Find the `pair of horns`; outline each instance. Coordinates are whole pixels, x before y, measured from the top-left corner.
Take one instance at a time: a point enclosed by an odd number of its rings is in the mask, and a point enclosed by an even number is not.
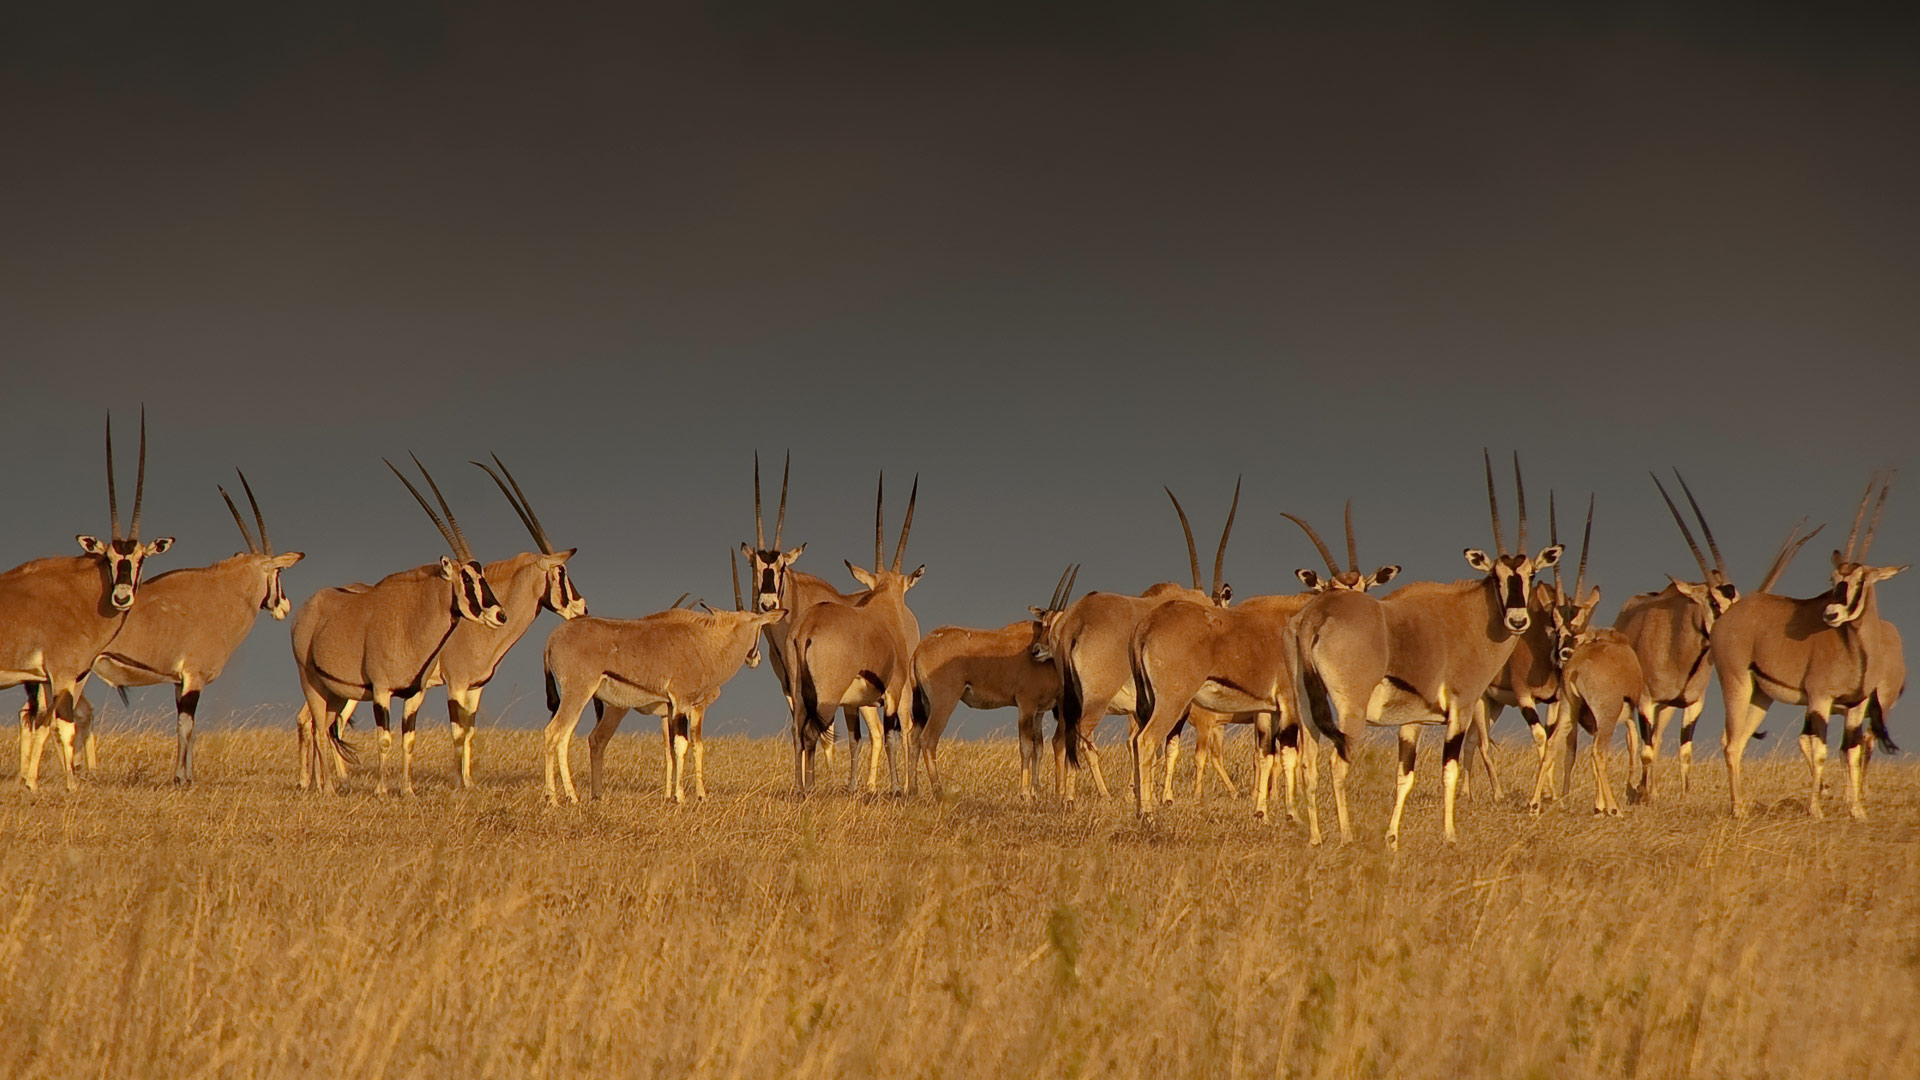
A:
[[[1770,591],[1796,555],[1805,544],[1824,529],[1824,523],[1802,536],[1799,531],[1808,523],[1804,517],[1794,525],[1776,553],[1757,589],[1761,593]]]
[[[235,468],[250,504],[259,534],[258,544],[248,529],[231,497],[223,486],[217,486],[247,544],[249,553],[272,556],[273,550],[261,510],[243,472]]]
[[[757,450],[754,455],[754,498],[756,525],[756,549],[767,550],[761,509],[760,476]],[[790,451],[783,466],[782,486],[773,544],[775,550],[780,547],[783,532],[790,471]]]
[[[143,500],[147,442],[145,412],[142,405],[140,443],[135,496],[130,523],[126,535],[122,535],[117,503],[110,411],[106,423],[106,454],[109,504],[113,539],[138,540]]]
[[[1654,481],[1679,528],[1703,575],[1711,579],[1717,574],[1723,581],[1728,577],[1720,551],[1697,501],[1676,467],[1674,473],[1687,498],[1713,557],[1713,566],[1709,567],[1683,517],[1658,477],[1650,472],[1650,476]]]
[[[1063,572],[1045,610],[1049,612],[1057,612],[1062,611],[1070,599],[1077,577],[1079,564],[1070,564]]]
[[[496,454],[491,454],[494,464],[499,466],[500,474],[495,473],[493,469],[484,463],[476,461],[469,462],[485,470],[508,499],[543,554],[551,555],[556,552],[531,506],[514,477]],[[505,475],[504,482],[500,473]],[[452,517],[450,510],[447,517]]]
[[[1231,506],[1216,552],[1213,570],[1212,591],[1208,594],[1216,598],[1220,595],[1220,588],[1224,562],[1224,555],[1235,517],[1241,489],[1241,479],[1236,477],[1236,485]],[[1189,554],[1192,581],[1194,590],[1200,590],[1202,586],[1199,560],[1189,521],[1177,498],[1168,487],[1163,487],[1173,504],[1180,521]]]
[[[1294,515],[1283,511],[1283,515],[1303,530],[1315,546],[1326,564],[1330,573],[1336,577],[1342,574],[1331,551],[1310,524]],[[1346,504],[1344,514],[1349,571],[1358,575],[1357,545],[1352,522],[1350,498]]]
[[[1846,561],[1856,563],[1864,562],[1877,529],[1893,476],[1890,470],[1883,481],[1877,473],[1871,476],[1858,508],[1848,540],[1846,552]],[[1875,506],[1873,516],[1864,537],[1859,541],[1859,550],[1855,553],[1855,544],[1868,501],[1876,484],[1880,485],[1880,494]]]
[[[1483,446],[1483,460],[1485,467],[1492,528],[1498,554],[1503,556],[1509,554],[1504,537],[1491,463],[1487,449]],[[1515,549],[1512,554],[1525,556],[1527,552],[1527,518],[1524,485],[1517,449],[1513,455],[1517,500],[1518,524]]]
[[[409,456],[426,480],[445,516],[444,520],[437,514],[407,477],[384,457],[383,461],[402,482],[435,524],[454,555],[463,562],[473,561],[472,553],[454,515],[430,474],[416,456],[410,452]]]
[[[895,573],[900,572],[909,533],[911,528],[917,500],[917,485],[918,479],[916,473],[910,494],[909,503],[893,557],[891,569]],[[883,569],[882,560],[884,540],[884,473],[881,473],[876,498],[876,526],[874,571],[879,572]],[[776,546],[778,534],[778,525],[776,531]]]
[[[1589,504],[1577,573],[1572,598],[1573,604],[1579,604],[1583,598],[1584,578],[1588,563],[1595,499],[1595,495],[1590,494]],[[1554,565],[1554,589],[1557,604],[1563,607],[1569,602],[1563,587],[1563,581],[1559,564]],[[1558,545],[1557,530],[1557,515],[1554,503],[1554,493],[1550,490],[1549,512],[1550,516],[1550,545]]]

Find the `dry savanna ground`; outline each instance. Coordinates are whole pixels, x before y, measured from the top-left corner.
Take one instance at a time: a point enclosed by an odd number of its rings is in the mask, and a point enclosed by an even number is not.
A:
[[[1245,798],[1186,799],[1143,828],[1122,800],[1063,806],[1015,799],[1011,742],[947,743],[947,798],[792,797],[784,740],[714,739],[705,805],[664,806],[658,729],[622,736],[610,751],[613,787],[602,803],[551,810],[540,800],[533,733],[482,731],[475,792],[449,789],[444,727],[422,734],[421,796],[375,798],[365,765],[337,798],[297,793],[290,725],[231,730],[215,725],[203,737],[197,790],[169,790],[171,732],[106,730],[98,769],[77,792],[0,790],[0,1076],[843,1076],[1762,1077],[1919,1075],[1920,769],[1897,756],[1876,762],[1869,823],[1807,817],[1799,756],[1772,755],[1755,763],[1756,816],[1739,825],[1725,817],[1722,767],[1709,759],[1690,794],[1598,821],[1584,768],[1569,803],[1532,819],[1516,794],[1466,804],[1457,848],[1439,843],[1437,777],[1428,760],[1399,853],[1379,842],[1390,788],[1388,739],[1376,739],[1355,779],[1365,840],[1309,849],[1299,828],[1255,823]],[[1500,754],[1512,787],[1532,751],[1514,744]],[[1229,752],[1244,789],[1252,751],[1240,735]]]

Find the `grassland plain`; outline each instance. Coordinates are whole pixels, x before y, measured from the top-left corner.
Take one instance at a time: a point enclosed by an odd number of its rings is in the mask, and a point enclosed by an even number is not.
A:
[[[339,798],[294,791],[291,724],[203,734],[196,790],[169,789],[171,733],[107,731],[98,770],[77,793],[0,791],[0,1076],[350,1076],[1257,1077],[1920,1076],[1920,769],[1898,757],[1875,763],[1871,822],[1807,817],[1798,755],[1757,761],[1755,817],[1729,821],[1718,762],[1698,768],[1694,790],[1607,821],[1590,816],[1591,776],[1582,768],[1570,802],[1533,819],[1517,795],[1466,804],[1457,848],[1439,842],[1436,769],[1425,768],[1399,853],[1379,842],[1390,791],[1385,738],[1370,747],[1355,778],[1364,840],[1309,849],[1299,828],[1254,822],[1246,799],[1189,797],[1142,827],[1125,801],[1023,804],[1014,795],[1015,746],[1005,741],[947,743],[948,798],[793,797],[784,740],[713,739],[705,805],[663,805],[659,738],[625,734],[610,750],[611,791],[601,803],[556,809],[541,804],[534,733],[483,731],[474,792],[450,790],[442,728],[423,734],[419,798],[375,797],[364,765]],[[1511,787],[1532,753],[1517,744],[1499,752]],[[1243,737],[1230,750],[1243,787],[1251,753]]]

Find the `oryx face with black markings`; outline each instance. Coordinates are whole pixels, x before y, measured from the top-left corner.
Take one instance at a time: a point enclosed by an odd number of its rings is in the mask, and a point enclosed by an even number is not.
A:
[[[102,560],[108,585],[108,602],[113,609],[124,612],[132,607],[146,557],[166,552],[174,542],[173,537],[163,537],[144,544],[138,540],[144,489],[144,475],[146,455],[146,431],[143,408],[141,423],[141,437],[135,499],[130,523],[123,537],[117,509],[110,416],[107,421],[106,448],[108,475],[108,490],[112,531],[111,539],[104,542],[90,535],[79,535],[75,538],[84,552]]]

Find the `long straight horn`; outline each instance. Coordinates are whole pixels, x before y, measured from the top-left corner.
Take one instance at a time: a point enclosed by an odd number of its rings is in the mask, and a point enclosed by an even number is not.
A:
[[[1853,523],[1850,530],[1845,551],[1845,560],[1850,562],[1855,561],[1854,554],[1860,527],[1864,519],[1867,506],[1878,480],[1877,474],[1870,475],[1869,481],[1859,503]]]
[[[1357,547],[1353,526],[1351,511],[1351,498],[1346,503],[1344,515],[1344,520],[1347,543],[1347,552],[1350,572],[1358,574]]]
[[[1200,590],[1202,585],[1196,547],[1188,520],[1181,505],[1168,487],[1162,485],[1172,502],[1180,521],[1189,555],[1192,583],[1194,590]]]
[[[788,487],[788,482],[790,474],[790,450],[783,465],[782,487],[778,509],[774,539],[774,547],[779,548],[782,541],[785,511],[787,503]]]
[[[734,549],[729,547],[730,563],[730,573],[732,580],[736,611],[743,611],[744,607],[737,569],[737,557]]]
[[[383,458],[383,463],[399,478],[433,522],[454,555],[460,558],[465,558],[455,536],[407,477],[402,473],[388,460]]]
[[[1332,553],[1315,531],[1306,521],[1289,513],[1283,512],[1283,516],[1301,528],[1316,547],[1327,566],[1330,574],[1338,576],[1341,572]]]
[[[909,503],[898,540],[892,563],[892,570],[896,573],[900,572],[903,558],[912,525],[917,497],[917,475],[916,473],[910,492]]]
[[[145,413],[142,405],[141,414],[140,442],[135,497],[126,539],[138,540],[142,511],[147,444]]]
[[[1501,524],[1494,478],[1491,469],[1490,458],[1487,449],[1483,446],[1483,461],[1485,469],[1491,520],[1498,555],[1507,555],[1507,548]]]
[[[755,549],[765,550],[765,542],[761,504],[760,473],[757,450],[753,453],[754,467],[754,501],[756,534]]]
[[[512,487],[516,508],[522,515],[523,519],[543,554],[554,554],[555,550],[535,512],[516,479],[496,454],[492,454],[493,461],[505,476],[507,481]]]
[[[881,472],[877,489],[876,502],[876,519],[874,571],[879,573],[883,568],[884,522],[883,512],[884,498],[884,473]]]
[[[456,553],[462,560],[473,561],[473,555],[453,512],[428,471],[415,455],[410,452],[411,457],[434,493],[446,520],[447,527],[457,545]]]
[[[683,592],[670,607],[668,610],[676,609],[691,595],[690,592]]]
[[[1517,449],[1512,456],[1516,481],[1518,523],[1515,554],[1524,556],[1527,552],[1527,518],[1524,485]]]
[[[1724,562],[1708,523],[1684,479],[1675,468],[1675,474],[1680,483],[1694,513],[1701,527],[1710,552],[1713,557],[1716,570],[1724,577],[1726,573]]]
[[[1796,523],[1782,543],[1766,573],[1755,591],[1762,593],[1770,592],[1800,549],[1810,540],[1824,529],[1824,523],[1802,537],[1798,534],[1808,520],[1804,517]]]
[[[1217,550],[1213,571],[1211,596],[1218,598],[1220,594],[1221,581],[1223,573],[1224,554],[1237,511],[1237,506],[1241,489],[1241,478],[1237,477],[1235,492]]]
[[[1550,487],[1549,498],[1549,512],[1550,546],[1557,546],[1559,542],[1557,536],[1557,512],[1555,504],[1555,492]],[[1556,605],[1564,606],[1566,598],[1559,561],[1553,567],[1553,586]]]
[[[1063,571],[1051,595],[1045,611],[1059,611],[1062,606],[1062,595],[1067,585],[1068,578],[1073,568],[1070,563]]]
[[[1580,561],[1578,567],[1573,598],[1573,603],[1577,605],[1583,602],[1584,577],[1587,569],[1595,498],[1591,493],[1582,544]]]
[[[108,513],[113,519],[113,538],[119,541],[119,500],[113,496],[113,413],[108,413]],[[1864,510],[1864,499],[1860,504]],[[1859,528],[1859,523],[1855,523],[1855,528]]]
[[[217,489],[222,496],[243,536],[249,553],[255,553],[259,551],[254,539],[243,520],[237,507],[224,487],[217,485]]]
[[[260,553],[271,556],[274,552],[262,512],[257,501],[243,472],[235,468],[248,499],[259,531]]]
[[[1063,610],[1071,601],[1073,592],[1077,581],[1077,577],[1080,565],[1076,563],[1072,565],[1070,574],[1061,595],[1060,605],[1056,610]]]
[[[1893,475],[1890,471],[1881,486],[1881,491],[1855,562],[1864,562],[1871,544],[1874,539],[1891,483]]]
[[[471,464],[481,468],[486,472],[507,499],[531,536],[540,544],[540,534],[527,512],[499,474],[495,473],[493,469],[484,463],[469,460]],[[543,553],[550,553],[542,543]]]
[[[1703,575],[1710,576],[1710,570],[1684,519],[1657,476],[1650,471],[1649,475],[1653,479],[1681,532]]]

